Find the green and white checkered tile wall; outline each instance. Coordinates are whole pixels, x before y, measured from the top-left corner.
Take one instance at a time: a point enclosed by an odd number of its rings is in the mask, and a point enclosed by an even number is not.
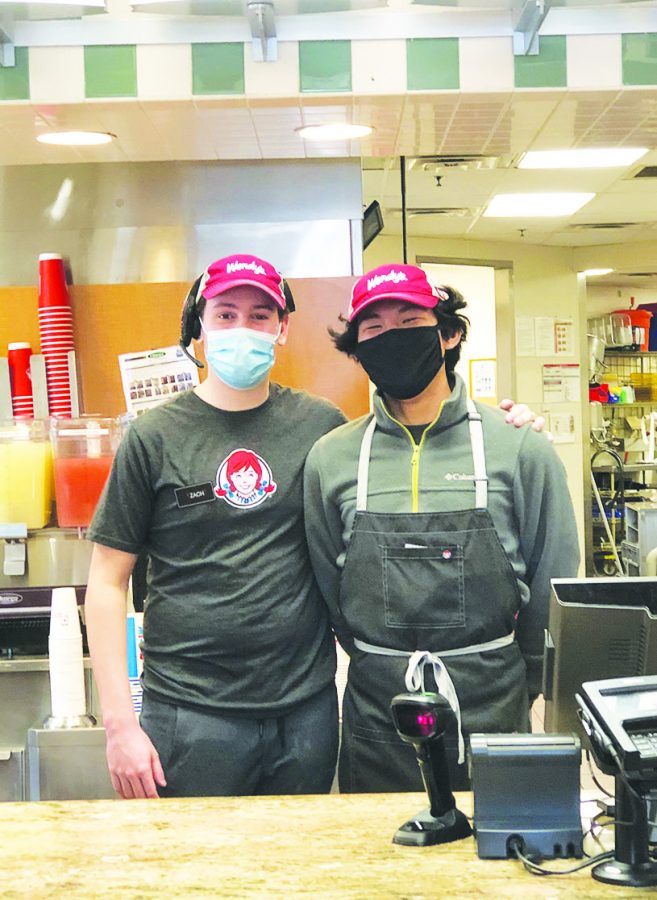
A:
[[[125,45],[16,48],[16,66],[0,69],[0,101],[71,103],[100,98],[185,99],[195,96],[220,96],[287,97],[305,94],[392,95],[426,91],[500,92],[518,89],[549,89],[606,90],[631,86],[657,86],[657,33],[634,34],[549,36],[540,37],[540,52],[534,56],[513,56],[511,37],[442,38],[377,41],[319,41],[279,44],[277,62],[254,62],[250,44],[224,43],[161,45]]]

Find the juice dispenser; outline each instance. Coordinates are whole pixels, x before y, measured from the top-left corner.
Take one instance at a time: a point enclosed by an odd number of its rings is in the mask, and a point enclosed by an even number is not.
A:
[[[50,520],[52,499],[52,453],[47,420],[13,419],[0,422],[0,523],[8,523],[25,524],[29,530],[44,528]]]
[[[116,419],[95,417],[75,419],[53,419],[51,430],[54,460],[54,472],[57,518],[60,527],[85,527],[89,525],[111,468],[114,456],[120,440],[120,426]]]

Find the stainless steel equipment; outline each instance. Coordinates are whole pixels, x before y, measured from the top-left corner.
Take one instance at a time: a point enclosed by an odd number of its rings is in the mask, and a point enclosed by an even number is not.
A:
[[[47,528],[28,532],[23,542],[26,560],[25,573],[20,575],[7,575],[0,572],[0,657],[11,658],[21,656],[47,654],[51,593],[53,587],[75,586],[79,605],[83,604],[91,555],[92,545],[86,540],[82,531],[70,529]],[[4,541],[3,552],[7,552],[12,542]]]
[[[25,799],[25,788],[24,765],[25,752],[24,747],[14,747],[0,748],[0,801],[17,802]]]
[[[0,571],[0,751],[0,800],[86,798],[114,796],[106,769],[104,730],[100,728],[53,728],[57,723],[50,721],[51,707],[48,648],[52,591],[54,587],[74,586],[81,614],[92,548],[80,529],[47,528],[25,532],[26,538],[0,540],[0,551],[15,550],[15,543],[21,543],[26,562],[23,574],[13,575]],[[84,660],[86,711],[100,720],[100,712],[89,659]],[[28,734],[33,734],[31,749],[28,745]],[[41,738],[42,733],[52,734],[52,739]],[[93,732],[93,736],[81,737],[82,732]],[[3,535],[12,531],[5,526]]]
[[[604,367],[604,356],[606,344],[604,339],[594,334],[587,334],[588,344],[588,377],[589,383],[596,382]]]
[[[30,728],[27,734],[27,800],[103,799],[116,797],[107,768],[105,753],[105,732],[103,728],[54,729]]]

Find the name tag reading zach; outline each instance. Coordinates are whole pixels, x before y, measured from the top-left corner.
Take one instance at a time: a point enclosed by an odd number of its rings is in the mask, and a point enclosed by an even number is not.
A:
[[[175,494],[178,507],[183,508],[215,500],[216,496],[214,492],[212,484],[210,482],[201,484],[185,487],[175,489]]]

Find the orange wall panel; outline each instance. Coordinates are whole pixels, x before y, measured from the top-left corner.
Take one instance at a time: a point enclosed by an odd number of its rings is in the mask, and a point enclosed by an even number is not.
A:
[[[83,411],[94,414],[117,415],[125,410],[117,355],[124,353],[148,350],[178,343],[181,307],[190,285],[186,283],[73,285],[70,289]],[[340,327],[338,315],[346,310],[353,278],[289,280],[298,309],[291,317],[288,343],[280,349],[272,377],[281,383],[326,397],[342,408],[350,418],[368,410],[368,389],[366,376],[356,364],[334,349],[327,331],[329,326]],[[39,350],[39,336],[36,287],[0,288],[0,355],[6,355],[6,343],[29,340],[35,353]]]

